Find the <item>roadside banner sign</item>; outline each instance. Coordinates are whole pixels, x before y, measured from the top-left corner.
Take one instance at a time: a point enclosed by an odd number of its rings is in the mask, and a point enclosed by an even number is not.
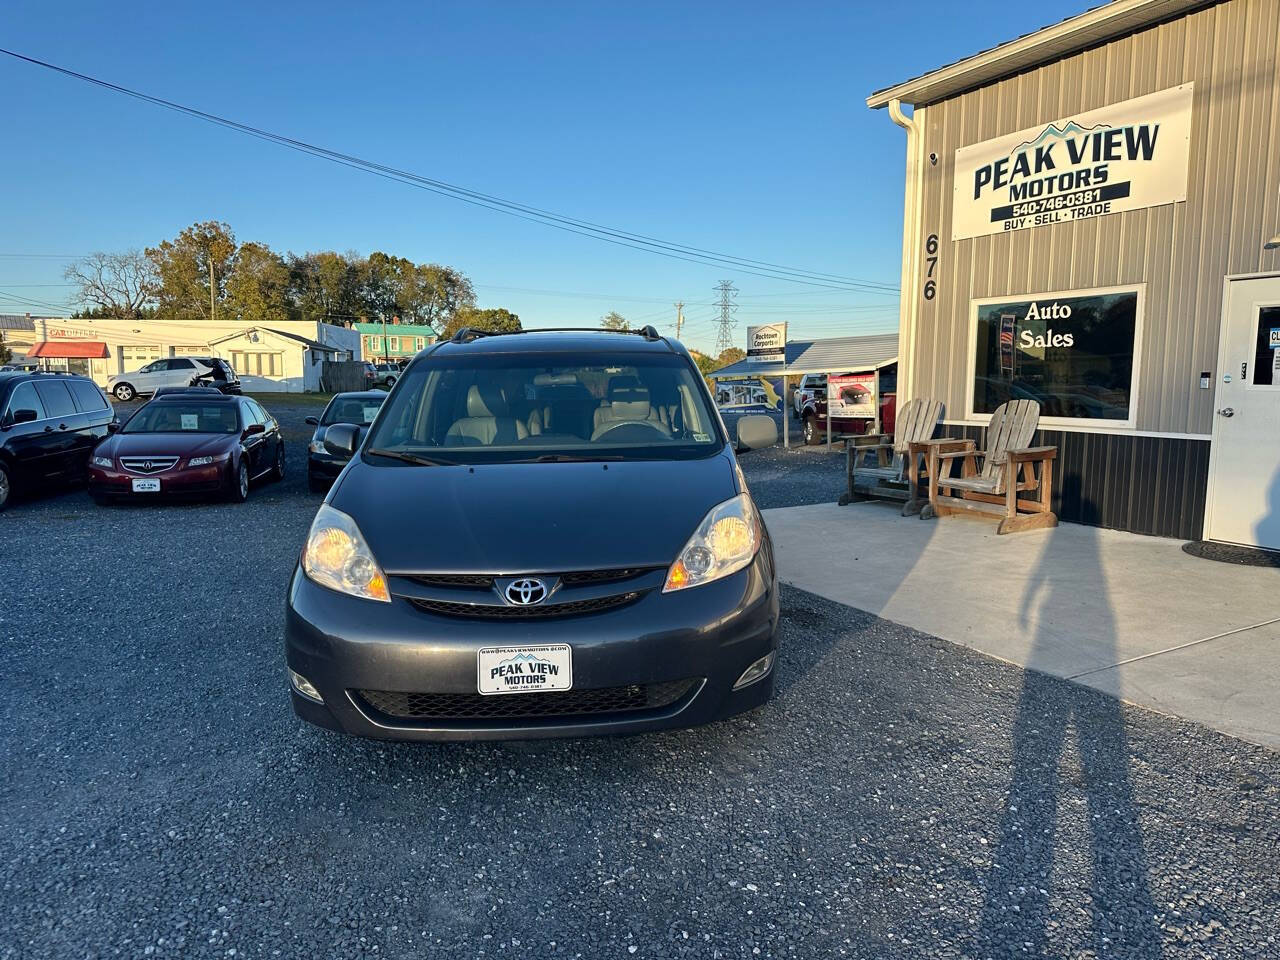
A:
[[[827,389],[828,416],[835,418],[874,418],[876,414],[875,373],[861,373],[857,374],[834,375],[828,376]]]
[[[752,326],[747,327],[747,360],[753,362],[785,362],[786,331],[787,325],[783,323]]]

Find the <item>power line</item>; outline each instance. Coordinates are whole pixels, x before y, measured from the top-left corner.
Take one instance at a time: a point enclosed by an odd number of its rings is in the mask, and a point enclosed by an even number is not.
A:
[[[695,263],[719,265],[726,269],[788,282],[838,289],[896,292],[896,286],[876,281],[867,281],[724,254],[702,248],[671,242],[562,215],[350,155],[274,133],[116,84],[0,47],[0,52],[13,58],[90,84],[323,159],[478,206],[568,232],[666,257]]]

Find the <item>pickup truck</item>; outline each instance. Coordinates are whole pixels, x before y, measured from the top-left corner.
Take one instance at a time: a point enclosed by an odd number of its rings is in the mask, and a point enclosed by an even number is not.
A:
[[[806,444],[813,445],[825,443],[827,434],[827,393],[826,378],[807,374],[796,392],[795,403],[798,415],[802,423],[802,435]],[[833,437],[867,434],[875,430],[875,420],[870,417],[837,417],[831,419],[831,433]],[[882,391],[879,398],[880,433],[890,434],[894,430],[897,392],[883,392],[885,386],[892,386],[896,390],[896,384],[891,380],[887,383],[882,380]]]

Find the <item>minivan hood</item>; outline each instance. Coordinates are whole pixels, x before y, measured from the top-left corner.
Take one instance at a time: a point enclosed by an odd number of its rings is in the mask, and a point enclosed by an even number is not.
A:
[[[387,573],[460,572],[504,574],[591,570],[612,567],[670,565],[709,509],[737,494],[731,454],[723,452],[701,460],[434,466],[372,465],[357,459],[330,496],[331,505],[353,517],[381,566]]]

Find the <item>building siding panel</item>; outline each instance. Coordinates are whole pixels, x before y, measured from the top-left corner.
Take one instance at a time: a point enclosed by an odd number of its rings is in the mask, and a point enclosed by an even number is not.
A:
[[[964,417],[968,373],[970,304],[972,299],[1103,286],[1147,284],[1136,396],[1137,430],[1206,436],[1211,429],[1213,391],[1196,389],[1199,371],[1215,371],[1224,276],[1232,274],[1280,270],[1280,252],[1262,250],[1263,241],[1280,227],[1280,71],[1280,5],[1273,0],[1226,0],[1213,6],[917,110],[926,155],[936,153],[939,162],[923,167],[921,241],[934,232],[942,243],[937,299],[925,302],[919,289],[905,291],[917,304],[913,394],[943,399],[949,420]],[[1007,234],[950,242],[954,152],[957,148],[1037,124],[1185,83],[1196,83],[1187,202]]]
[[[1054,489],[1053,508],[1061,520],[1187,540],[1199,539],[1202,530],[1210,444],[1207,440],[1073,432],[1046,429],[1036,432],[1033,445],[1055,445],[1060,453],[1054,464]],[[949,429],[947,434],[971,438],[982,446],[983,428],[969,425]]]

